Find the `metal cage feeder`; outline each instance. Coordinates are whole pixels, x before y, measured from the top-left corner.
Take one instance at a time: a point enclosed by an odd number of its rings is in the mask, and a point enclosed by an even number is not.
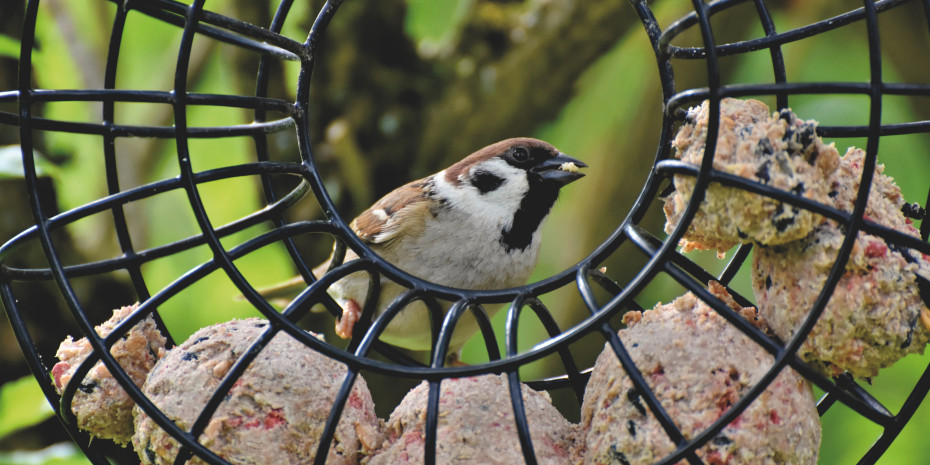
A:
[[[87,434],[77,428],[70,407],[78,382],[60,396],[48,382],[50,354],[39,352],[26,316],[39,310],[22,306],[12,283],[33,282],[54,283],[95,352],[74,376],[79,379],[100,359],[137,404],[182,445],[177,464],[194,455],[208,463],[227,463],[196,439],[227,391],[274,334],[283,331],[349,369],[320,441],[316,463],[322,463],[351,387],[361,370],[428,381],[432,393],[426,419],[425,463],[435,463],[440,382],[445,379],[492,373],[506,373],[526,464],[537,463],[520,394],[520,367],[554,353],[565,367],[561,377],[523,381],[536,390],[570,388],[580,402],[591,370],[578,366],[567,347],[587,334],[600,334],[613,348],[676,449],[657,463],[703,463],[695,452],[732,421],[788,366],[825,392],[817,407],[821,415],[840,402],[881,427],[882,433],[858,463],[875,463],[898,436],[930,389],[930,365],[923,372],[896,414],[850,377],[826,378],[802,362],[795,354],[819,316],[840,277],[856,233],[866,227],[863,196],[851,216],[810,203],[799,205],[849,226],[845,246],[804,326],[793,339],[780,343],[749,324],[738,327],[773,356],[776,361],[759,383],[701,433],[686,439],[634,365],[610,319],[640,306],[632,299],[660,273],[669,276],[730,320],[739,319],[701,284],[714,279],[727,286],[748,257],[752,246],[742,245],[717,277],[677,251],[678,242],[698,208],[692,201],[682,223],[669,237],[660,238],[639,226],[647,211],[666,190],[672,174],[692,174],[701,190],[711,182],[727,183],[798,206],[798,200],[788,193],[720,173],[706,163],[696,168],[672,159],[670,142],[689,105],[710,100],[712,129],[723,97],[771,96],[784,109],[795,95],[835,93],[864,95],[869,99],[870,111],[867,125],[819,127],[821,137],[867,137],[866,165],[876,163],[879,139],[888,135],[930,133],[930,121],[881,124],[882,98],[887,95],[918,97],[930,95],[930,85],[884,82],[877,21],[881,13],[909,2],[902,0],[863,1],[863,7],[815,23],[779,32],[764,0],[693,1],[693,11],[662,30],[646,0],[629,0],[655,52],[665,108],[655,163],[634,205],[613,234],[582,261],[557,274],[514,290],[468,291],[446,288],[403,272],[368,250],[338,213],[318,171],[308,129],[309,88],[318,46],[342,1],[329,0],[320,11],[305,42],[297,42],[280,34],[293,1],[283,0],[267,28],[205,10],[203,0],[185,4],[170,0],[122,1],[117,3],[106,63],[104,89],[92,90],[33,89],[32,64],[39,0],[30,0],[26,6],[17,89],[0,93],[0,102],[15,103],[18,111],[0,113],[0,123],[19,128],[26,184],[36,224],[0,247],[0,295],[28,364],[69,434],[93,463],[109,463],[107,457],[134,460],[106,441],[89,442]],[[168,419],[135,385],[108,350],[124,332],[147,315],[158,317],[158,306],[214,271],[224,273],[270,323],[267,331],[239,361],[201,413],[194,431],[185,431]],[[340,310],[322,289],[343,274],[360,270],[383,275],[412,289],[406,299],[459,301],[443,322],[435,318],[433,363],[418,363],[376,339],[387,320],[372,321],[371,311],[360,322],[368,331],[341,349],[308,336],[297,324],[312,303],[323,303],[337,317]],[[110,195],[59,214],[49,215],[38,182],[34,152],[36,130],[100,136]],[[306,283],[314,283],[311,267],[294,244],[295,236],[321,232],[338,238],[341,254],[347,247],[360,252],[363,260],[340,267],[279,312],[256,291],[234,261],[270,244],[281,244]],[[122,90],[115,87],[116,64],[127,16],[139,13],[182,29],[172,91]],[[868,31],[870,82],[789,82],[782,47],[850,24],[864,24]],[[255,95],[221,95],[193,93],[186,83],[193,38],[199,34],[259,54]],[[185,195],[200,228],[198,235],[153,248],[135,249],[124,209],[135,202],[175,190]],[[137,312],[108,338],[97,337],[85,306],[74,291],[72,280],[117,272],[127,273],[141,304]],[[179,176],[130,189],[119,189],[115,140],[130,137],[163,139],[176,142]],[[65,264],[54,236],[56,230],[89,216],[110,211],[122,255],[89,263]],[[267,207],[223,226],[213,226],[202,201],[201,184],[238,177],[260,178]],[[191,164],[190,142],[195,138],[248,137],[255,141],[258,161],[199,172]],[[480,365],[443,367],[454,321],[468,310],[478,317],[490,361]],[[724,44],[715,43],[712,16],[744,2],[753,4],[765,35],[756,39]],[[721,81],[721,58],[768,49],[774,78],[772,83],[728,85]],[[206,245],[214,256],[161,289],[153,289],[141,270],[148,262]],[[590,310],[590,316],[570,329],[560,329],[539,296],[564,287],[574,287]],[[114,106],[121,102],[163,103],[172,107],[174,127],[130,126],[114,122]],[[619,285],[597,267],[624,243],[633,244],[648,261],[630,282]],[[254,110],[253,124],[210,127],[190,126],[187,111],[193,105]],[[49,119],[35,114],[43,102],[89,101],[101,104],[103,121],[89,123]],[[268,97],[270,60],[294,61],[300,64],[295,103]],[[551,337],[527,351],[517,352],[519,311],[528,305]],[[708,87],[676,90],[675,63],[689,59],[705,63]],[[292,162],[271,161],[268,154],[269,135],[284,131],[295,132],[300,160]],[[488,302],[511,303],[503,352],[495,343],[494,331],[480,308]],[[327,220],[288,222],[282,213],[307,194],[313,195],[325,210]],[[40,244],[49,266],[19,269],[3,262],[27,244]],[[927,212],[913,203],[904,214],[921,221],[921,240],[903,240],[896,245],[929,255]],[[222,238],[261,223],[273,224],[271,230],[232,248],[223,245]],[[272,180],[282,174],[301,180],[282,196]],[[698,34],[703,42],[694,48],[672,45],[687,31]],[[613,295],[608,302],[599,302],[593,289]],[[930,2],[921,2],[930,27]],[[889,233],[883,236],[890,244],[902,238]],[[923,300],[930,300],[927,283],[922,283]],[[733,293],[738,302],[751,307],[750,300]]]

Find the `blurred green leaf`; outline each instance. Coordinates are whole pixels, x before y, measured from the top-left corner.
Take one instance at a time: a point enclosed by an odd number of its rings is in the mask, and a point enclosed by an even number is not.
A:
[[[13,38],[6,35],[0,34],[0,56],[10,57],[18,60],[20,51],[20,42]]]
[[[90,463],[89,461],[77,447],[70,443],[59,443],[37,451],[16,451],[8,453],[0,453],[0,465],[85,465]]]
[[[61,7],[70,8],[67,2],[44,2],[35,29],[35,44],[63,44],[54,46],[33,47],[32,58],[36,87],[46,89],[67,89],[100,88],[102,83],[97,82],[91,83],[85,82],[79,56],[74,47],[85,40],[68,36],[68,32],[74,30],[89,30],[101,27],[96,23],[88,21],[81,23],[64,15]],[[68,161],[61,165],[61,176],[56,176],[56,191],[66,194],[57,197],[59,210],[67,210],[103,196],[106,192],[101,180],[103,171],[99,138],[56,131],[42,132],[43,149],[48,153]],[[92,122],[97,111],[90,102],[51,102],[35,110],[35,116],[58,121],[81,122]],[[91,221],[79,222],[73,233],[81,243],[93,244],[100,230],[94,230],[96,218]],[[65,21],[84,25],[81,27],[62,27]],[[85,58],[84,69],[92,68]]]
[[[19,145],[0,146],[0,179],[23,178],[24,174],[21,149]],[[34,151],[35,157],[36,171],[39,176],[50,176],[55,170],[55,166],[42,155],[38,152]]]
[[[436,1],[432,0],[407,0],[407,14],[405,20],[405,30],[415,41],[433,46],[438,49],[447,46],[455,37],[468,11],[472,7],[473,0]]]
[[[28,376],[3,384],[0,388],[0,439],[17,430],[37,424],[53,416],[53,411],[39,388],[34,378]],[[1,458],[0,463],[5,463]]]

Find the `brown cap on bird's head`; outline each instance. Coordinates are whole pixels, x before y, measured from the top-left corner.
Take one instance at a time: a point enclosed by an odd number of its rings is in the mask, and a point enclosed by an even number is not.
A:
[[[446,181],[457,185],[460,181],[460,175],[473,165],[482,161],[496,157],[500,157],[512,165],[537,175],[538,179],[547,183],[560,187],[584,176],[577,169],[587,167],[586,164],[563,153],[547,142],[537,139],[525,137],[517,137],[503,140],[487,146],[473,153],[447,169],[445,173]]]

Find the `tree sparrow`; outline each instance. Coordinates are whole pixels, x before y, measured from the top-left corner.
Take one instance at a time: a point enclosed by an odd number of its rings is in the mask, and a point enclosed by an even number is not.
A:
[[[539,259],[541,227],[563,186],[584,176],[578,169],[588,165],[562,153],[546,142],[530,138],[512,138],[487,146],[440,172],[397,188],[379,200],[351,222],[352,229],[373,251],[402,270],[440,285],[471,290],[500,289],[524,285]],[[415,301],[399,312],[380,336],[381,341],[415,351],[431,350],[431,337],[429,311],[423,302]],[[344,277],[329,287],[328,292],[342,306],[343,314],[335,326],[339,337],[349,338],[365,304],[369,282],[368,273],[358,272]],[[463,345],[478,329],[476,319],[467,311],[459,321],[452,336],[447,359],[456,360]],[[407,288],[382,276],[377,312],[381,312]],[[313,270],[315,277],[321,277],[328,268],[331,258]],[[356,260],[359,256],[349,249],[344,261]],[[292,283],[298,290],[306,285],[299,277]],[[452,305],[447,303],[444,312]]]

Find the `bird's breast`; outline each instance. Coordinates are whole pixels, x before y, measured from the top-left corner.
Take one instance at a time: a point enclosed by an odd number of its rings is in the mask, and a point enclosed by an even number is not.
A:
[[[437,220],[428,224],[418,237],[406,238],[395,247],[397,258],[391,261],[400,268],[414,275],[445,286],[468,289],[497,289],[519,286],[526,283],[537,262],[539,253],[539,233],[535,234],[531,245],[521,250],[508,250],[500,240],[501,230],[499,225],[482,223],[478,221]]]

